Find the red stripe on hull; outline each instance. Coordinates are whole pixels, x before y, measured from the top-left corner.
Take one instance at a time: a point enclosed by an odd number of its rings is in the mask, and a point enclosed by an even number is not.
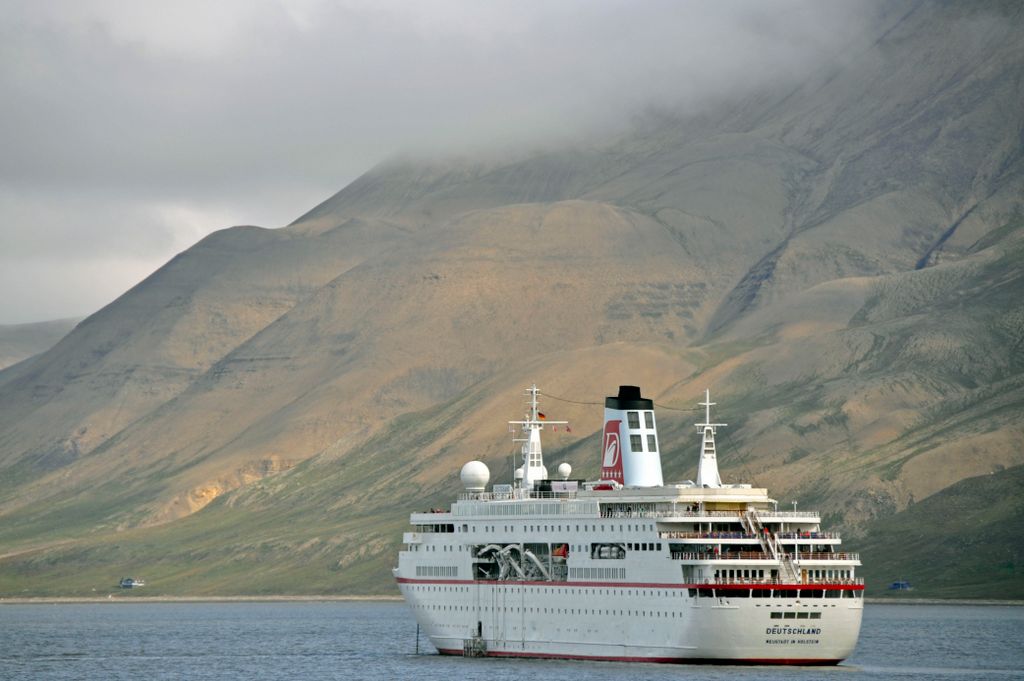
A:
[[[489,657],[524,658],[586,660],[599,661],[657,663],[668,664],[709,664],[732,665],[774,665],[797,666],[823,666],[836,665],[840,663],[841,659],[774,659],[770,658],[730,659],[701,658],[662,657],[599,656],[595,655],[514,652],[496,651],[488,651],[484,654]],[[456,649],[439,649],[439,654],[453,656],[464,656],[464,651]]]
[[[427,579],[396,577],[398,583],[450,585],[462,585],[485,584],[507,586],[526,586],[600,588],[616,587],[621,588],[661,588],[665,589],[696,588],[709,588],[727,590],[765,589],[788,590],[840,590],[863,591],[866,587],[862,584],[717,584],[642,583],[604,582],[561,582],[539,581],[524,582],[508,581],[501,582],[484,580],[434,579]]]

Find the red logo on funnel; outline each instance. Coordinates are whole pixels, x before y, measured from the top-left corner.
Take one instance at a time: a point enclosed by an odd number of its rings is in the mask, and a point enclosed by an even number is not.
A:
[[[621,420],[610,420],[605,423],[603,447],[603,456],[601,477],[605,480],[613,480],[619,483],[624,484],[620,435],[620,428]]]

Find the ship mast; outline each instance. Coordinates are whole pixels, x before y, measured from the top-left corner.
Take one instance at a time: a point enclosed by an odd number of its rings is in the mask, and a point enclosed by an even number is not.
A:
[[[694,424],[703,431],[703,437],[701,453],[698,466],[697,478],[696,482],[698,487],[722,487],[722,482],[718,471],[715,440],[716,427],[727,427],[727,423],[711,423],[710,407],[716,404],[710,401],[710,391],[706,390],[705,401],[698,404],[706,407],[705,423]]]
[[[522,464],[522,488],[526,490],[532,490],[536,481],[548,479],[548,473],[543,461],[540,433],[546,423],[555,424],[566,424],[568,421],[547,421],[545,415],[539,411],[539,391],[535,383],[525,390],[529,398],[528,402],[529,410],[522,421],[509,421],[510,429],[517,425],[521,427],[522,437],[513,437],[513,442],[521,442]]]

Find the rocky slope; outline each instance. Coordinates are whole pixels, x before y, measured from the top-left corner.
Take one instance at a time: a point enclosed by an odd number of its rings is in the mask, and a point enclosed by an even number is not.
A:
[[[688,411],[706,386],[717,392],[729,430],[721,441],[723,475],[769,485],[778,498],[820,507],[853,537],[874,535],[888,519],[968,478],[1024,464],[1020,347],[1024,341],[1022,188],[1024,42],[1021,9],[1013,3],[968,6],[894,2],[831,69],[790,92],[760,92],[700,121],[663,116],[615,139],[501,160],[394,161],[371,171],[283,230],[236,227],[208,237],[86,321],[48,352],[0,373],[0,591],[87,591],[122,573],[139,572],[165,592],[386,591],[396,542],[409,509],[440,505],[455,492],[460,463],[482,457],[497,472],[509,469],[503,422],[520,412],[520,389],[535,380],[549,396],[549,410],[574,422],[573,433],[551,433],[548,456],[570,460],[582,475],[596,474],[595,434],[601,397],[621,382],[638,383],[665,406]],[[690,412],[665,410],[660,418],[668,477],[691,478],[696,461]]]

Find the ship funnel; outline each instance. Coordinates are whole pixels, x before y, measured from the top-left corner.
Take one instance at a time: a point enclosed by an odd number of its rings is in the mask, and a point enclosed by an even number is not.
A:
[[[602,467],[602,479],[615,481],[627,487],[654,487],[663,485],[663,480],[657,434],[652,400],[643,398],[639,386],[620,386],[618,396],[605,398],[605,408]]]

